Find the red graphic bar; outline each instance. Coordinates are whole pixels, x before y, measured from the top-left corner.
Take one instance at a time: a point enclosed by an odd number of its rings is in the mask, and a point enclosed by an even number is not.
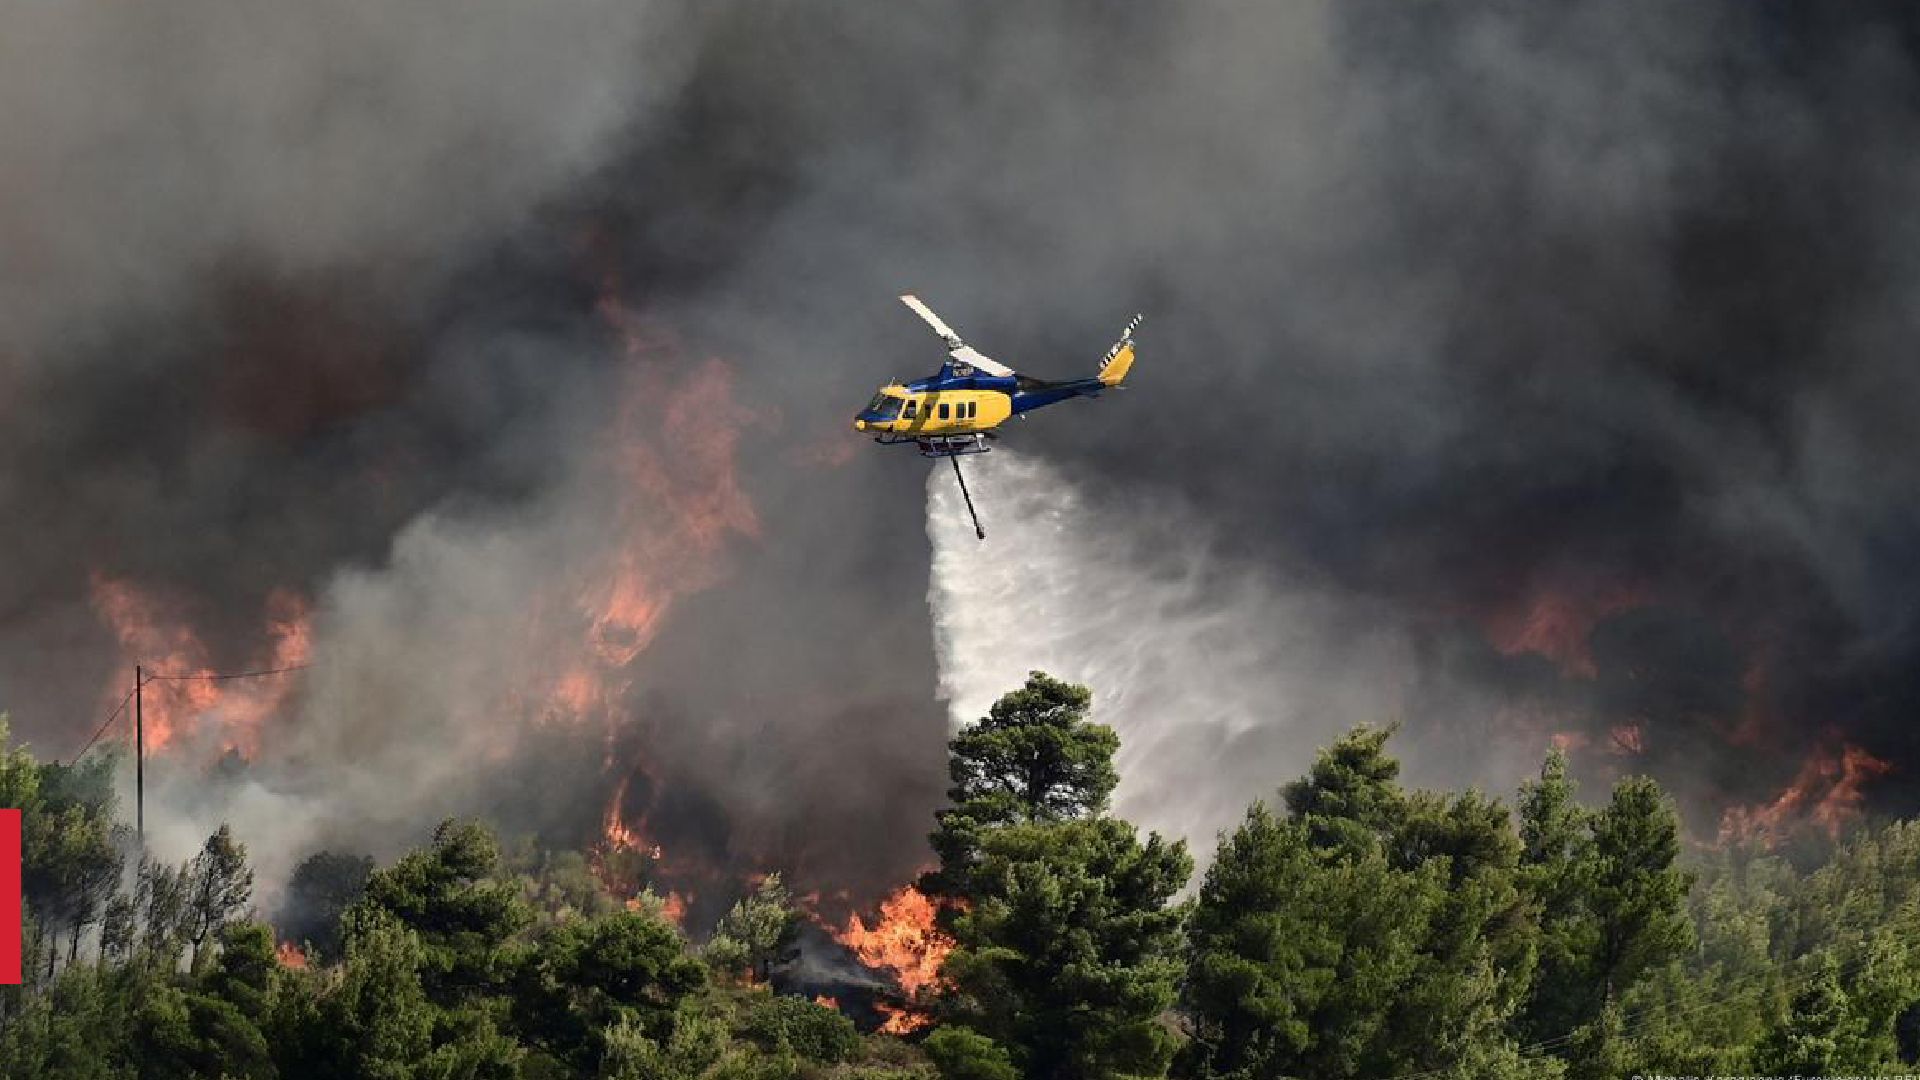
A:
[[[0,809],[0,984],[19,985],[22,981],[22,812],[18,809]]]

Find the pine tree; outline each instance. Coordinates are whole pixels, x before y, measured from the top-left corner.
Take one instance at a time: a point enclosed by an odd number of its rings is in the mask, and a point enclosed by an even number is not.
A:
[[[1631,1053],[1623,1010],[1619,1002],[1608,1000],[1603,1002],[1593,1019],[1564,1036],[1568,1080],[1616,1080],[1631,1073]]]
[[[1538,782],[1523,789],[1521,826],[1527,888],[1541,914],[1540,972],[1515,1028],[1526,1042],[1563,1039],[1578,1031],[1595,1046],[1604,1044],[1604,1012],[1643,979],[1684,956],[1693,944],[1693,928],[1685,907],[1692,876],[1678,867],[1679,825],[1676,812],[1654,781],[1640,776],[1618,782],[1606,807],[1590,813],[1575,805],[1563,758],[1556,753],[1548,757]]]
[[[1007,1052],[991,1040],[965,1027],[947,1026],[938,1029],[928,1036],[922,1045],[938,1070],[942,1080],[1018,1080],[1019,1076]]]
[[[1191,1037],[1183,1051],[1179,1074],[1191,1077],[1291,1076],[1300,1072],[1315,1041],[1317,1015],[1337,980],[1336,965],[1345,948],[1338,934],[1342,923],[1353,925],[1346,913],[1328,909],[1327,880],[1300,822],[1277,820],[1263,804],[1254,804],[1240,828],[1223,839],[1207,874],[1189,925],[1191,956],[1183,996]],[[1373,955],[1391,955],[1388,948]]]
[[[140,1077],[158,1080],[197,1080],[204,1077],[221,1077],[236,1080],[269,1080],[277,1075],[263,1032],[230,1002],[176,986],[162,984],[151,988],[141,1000],[133,1016],[131,1057],[138,1063]]]
[[[1589,885],[1598,941],[1590,973],[1603,1000],[1611,1000],[1644,974],[1683,955],[1694,939],[1684,907],[1692,876],[1675,866],[1679,851],[1679,817],[1653,780],[1642,777],[1623,780],[1615,787],[1610,803],[1595,816],[1592,825],[1593,870]]]
[[[937,814],[937,829],[930,839],[941,866],[921,880],[921,890],[934,897],[964,896],[982,831],[1021,822],[1032,823],[1081,819],[1104,813],[1118,777],[1112,762],[1119,743],[1112,729],[1087,721],[1092,691],[1033,671],[1023,687],[1000,697],[986,716],[951,740],[949,807]]]
[[[234,841],[229,825],[222,824],[187,865],[183,874],[186,937],[192,948],[192,962],[198,966],[204,944],[247,905],[252,896],[253,872],[247,863],[245,846]]]
[[[1853,1024],[1848,999],[1838,980],[1836,965],[1830,955],[1822,954],[1815,963],[1814,975],[1794,994],[1787,1016],[1761,1043],[1755,1054],[1755,1069],[1768,1075],[1813,1077],[1831,1075],[1852,1064],[1875,1065],[1880,1063],[1851,1063],[1842,1058]]]
[[[1484,1076],[1542,1075],[1522,1062],[1503,1029],[1521,1000],[1532,973],[1534,929],[1520,881],[1520,842],[1502,805],[1473,794],[1450,798],[1401,790],[1397,764],[1384,750],[1389,731],[1357,729],[1324,751],[1307,776],[1283,790],[1290,814],[1283,820],[1256,804],[1239,830],[1224,838],[1191,920],[1186,1006],[1192,1039],[1182,1054],[1178,1071],[1189,1077],[1307,1076],[1337,1078],[1435,1071]]]
[[[1092,820],[1006,826],[984,834],[966,911],[953,922],[956,947],[942,970],[951,983],[944,1011],[1011,1051],[1027,1076],[1065,1079],[1160,1075],[1170,1059],[1174,1044],[1157,1018],[1175,1003],[1181,966],[1179,933],[1184,910],[1169,903],[1190,876],[1193,864],[1183,845],[1151,834],[1143,843],[1129,824],[1107,817]]]
[[[123,893],[116,893],[107,903],[103,912],[100,946],[102,958],[108,961],[123,963],[131,957],[136,939],[136,912],[132,899]]]
[[[436,1016],[423,988],[424,951],[416,934],[388,912],[377,908],[357,907],[346,916],[345,958],[340,985],[321,1000],[308,1032],[291,1032],[284,1045],[304,1051],[299,1059],[281,1053],[280,1069],[286,1079],[353,1076],[392,1080],[406,1080],[430,1050]]]
[[[512,1027],[531,1045],[585,1073],[598,1067],[610,1048],[605,1039],[610,1027],[625,1020],[638,1035],[663,1043],[674,1031],[676,1009],[706,983],[706,968],[686,951],[684,941],[673,927],[647,914],[624,912],[566,922],[544,936],[514,992]]]
[[[273,979],[278,968],[273,930],[261,922],[228,923],[219,933],[220,948],[203,981],[203,990],[233,1005],[250,1022],[259,1023],[267,1014]]]
[[[1519,829],[1524,861],[1531,866],[1550,865],[1576,856],[1584,845],[1589,816],[1575,801],[1576,787],[1569,774],[1567,756],[1556,746],[1543,762],[1538,780],[1522,786],[1519,802]]]
[[[286,939],[303,945],[311,957],[322,960],[338,958],[341,948],[339,924],[341,915],[363,892],[374,868],[371,857],[320,851],[306,858],[295,868],[287,884],[285,896],[275,921]]]
[[[186,881],[182,870],[151,859],[143,859],[137,871],[133,904],[139,916],[140,928],[138,943],[142,959],[149,964],[169,971],[178,964],[180,952],[184,947],[188,909]]]
[[[111,757],[102,755],[69,766],[52,763],[33,766],[38,776],[21,791],[30,801],[13,804],[23,810],[21,886],[25,903],[36,912],[46,933],[47,969],[49,975],[63,936],[69,964],[77,957],[80,939],[86,928],[96,921],[119,883],[129,831],[115,823]],[[21,786],[17,778],[9,786]]]
[[[348,926],[356,911],[375,910],[386,913],[415,934],[422,954],[421,971],[430,1000],[443,1007],[455,1007],[463,995],[502,993],[515,972],[516,960],[503,946],[532,922],[532,916],[515,883],[493,878],[499,856],[498,842],[491,832],[477,823],[448,820],[438,827],[428,848],[409,853],[392,866],[370,875],[362,895],[348,910]]]
[[[776,967],[792,960],[798,954],[792,946],[798,934],[800,917],[778,872],[765,875],[750,895],[741,899],[722,917],[707,945],[704,955],[717,970],[744,975],[763,983],[769,981]]]
[[[136,999],[150,988],[147,979],[110,973],[91,965],[81,964],[65,968],[59,976],[20,1003],[20,1011],[0,1028],[0,1075],[10,1080],[125,1080],[139,1075],[131,1058],[129,1044]]]
[[[1287,784],[1281,792],[1288,811],[1308,825],[1315,848],[1361,852],[1371,850],[1387,838],[1405,817],[1404,796],[1397,783],[1400,765],[1383,748],[1395,729],[1356,728],[1320,753],[1306,778]]]
[[[1183,844],[1151,835],[1143,842],[1129,824],[1103,816],[1117,778],[1111,762],[1119,741],[1111,730],[1086,721],[1091,692],[1035,672],[1024,687],[1001,698],[982,722],[952,739],[953,805],[939,815],[934,841],[941,867],[926,879],[928,891],[951,901],[946,918],[957,944],[942,971],[949,983],[940,1007],[947,1016],[1003,1048],[1027,1076],[1061,1080],[1160,1075],[1172,1054],[1172,1038],[1157,1019],[1175,1000],[1180,967],[1179,932],[1184,910],[1169,904],[1193,870]]]
[[[1518,808],[1524,885],[1537,907],[1540,926],[1538,968],[1529,997],[1514,1025],[1522,1041],[1529,1044],[1559,1038],[1592,1019],[1595,1006],[1590,967],[1597,948],[1597,927],[1589,905],[1591,881],[1595,871],[1591,847],[1592,816],[1575,802],[1576,787],[1568,773],[1566,756],[1556,747],[1544,761],[1538,779],[1522,787]]]

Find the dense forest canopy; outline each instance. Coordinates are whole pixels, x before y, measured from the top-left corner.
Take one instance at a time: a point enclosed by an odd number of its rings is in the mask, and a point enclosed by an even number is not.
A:
[[[1198,875],[1185,847],[1111,816],[1117,737],[1088,718],[1091,692],[1037,672],[950,743],[952,789],[931,836],[936,861],[919,883],[938,911],[937,975],[921,986],[897,980],[864,1012],[802,989],[806,924],[818,917],[771,872],[736,884],[737,902],[712,926],[684,927],[652,891],[616,896],[588,853],[542,852],[508,842],[482,822],[449,820],[409,854],[382,866],[354,853],[310,852],[271,911],[257,904],[249,853],[224,826],[178,867],[143,858],[118,812],[105,756],[63,766],[14,747],[0,755],[0,801],[25,809],[28,983],[0,992],[0,1073],[12,1078],[601,1077],[640,1080],[967,1080],[1531,1078],[1606,1080],[1627,1074],[1909,1074],[1920,1060],[1920,822],[1863,824],[1814,859],[1789,860],[1753,846],[1684,846],[1671,799],[1644,777],[1582,799],[1557,750],[1513,800],[1403,786],[1389,728],[1358,728],[1322,750],[1312,768],[1251,807]]]

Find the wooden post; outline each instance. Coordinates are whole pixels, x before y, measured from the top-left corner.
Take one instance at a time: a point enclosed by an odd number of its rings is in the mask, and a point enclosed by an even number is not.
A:
[[[136,749],[136,823],[138,840],[144,852],[144,740],[142,688],[144,680],[142,667],[136,664],[136,684],[134,690]]]

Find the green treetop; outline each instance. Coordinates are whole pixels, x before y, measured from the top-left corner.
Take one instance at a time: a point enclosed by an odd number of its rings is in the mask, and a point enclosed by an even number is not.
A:
[[[1191,1040],[1178,1061],[1181,1075],[1198,1078],[1301,1076],[1340,1078],[1419,1073],[1488,1077],[1552,1075],[1521,1060],[1504,1026],[1522,999],[1533,970],[1533,929],[1519,875],[1520,844],[1504,806],[1476,794],[1448,797],[1400,789],[1397,763],[1384,749],[1390,731],[1362,728],[1348,734],[1323,751],[1305,778],[1284,787],[1287,818],[1256,804],[1238,830],[1223,839],[1192,916],[1185,1002]]]
[[[1092,691],[1033,671],[1024,686],[1001,697],[986,716],[951,740],[949,807],[937,815],[937,828],[931,840],[942,867],[925,878],[920,887],[931,895],[953,897],[965,891],[964,877],[975,860],[981,831],[1018,822],[1037,823],[1082,819],[1103,814],[1118,778],[1112,761],[1120,742],[1113,729],[1087,721]]]
[[[947,920],[957,944],[942,971],[948,983],[939,1012],[974,1032],[963,1049],[955,1037],[942,1051],[975,1072],[996,1073],[997,1047],[1028,1077],[1062,1080],[1158,1075],[1165,1070],[1174,1042],[1160,1018],[1176,999],[1182,908],[1169,905],[1193,869],[1183,844],[1151,835],[1142,842],[1131,825],[1104,815],[1116,778],[1112,760],[1119,741],[1111,730],[1086,721],[1091,692],[1035,672],[1023,687],[999,699],[986,719],[952,739],[953,806],[940,814],[934,842],[942,861],[929,890],[953,902]]]
[[[762,982],[769,980],[775,967],[792,959],[801,917],[776,871],[765,876],[750,895],[741,899],[723,916],[704,950],[707,960],[716,970],[749,977]]]

